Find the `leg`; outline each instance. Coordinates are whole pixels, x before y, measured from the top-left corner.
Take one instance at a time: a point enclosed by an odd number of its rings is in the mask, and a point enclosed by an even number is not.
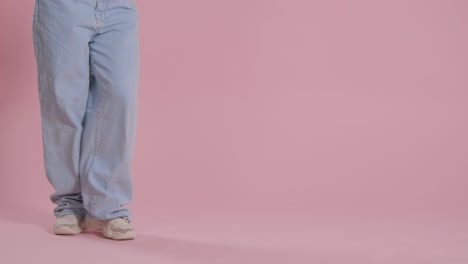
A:
[[[67,214],[78,214],[84,217],[85,211],[83,206],[79,173],[79,160],[82,126],[88,95],[90,78],[89,73],[89,50],[88,43],[94,30],[94,6],[91,1],[35,0],[33,19],[33,37],[37,71],[41,116],[44,163],[47,178],[56,191],[50,196],[50,200],[57,205],[54,209],[54,213],[57,217]]]
[[[132,195],[130,164],[133,154],[133,145],[136,122],[137,98],[139,67],[138,21],[135,0],[118,0],[106,1],[98,0],[96,8],[96,19],[98,30],[89,44],[90,51],[91,79],[90,102],[87,109],[83,134],[80,164],[82,191],[84,205],[89,215],[99,220],[105,220],[118,217],[122,217],[131,222],[131,211],[123,205],[130,202]]]

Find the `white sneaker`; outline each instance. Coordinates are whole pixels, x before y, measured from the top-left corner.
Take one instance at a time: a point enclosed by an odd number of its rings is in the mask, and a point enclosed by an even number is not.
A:
[[[101,231],[105,237],[116,240],[120,240],[133,239],[136,237],[136,231],[125,218],[119,217],[107,220],[98,220],[94,218],[87,214],[84,219],[82,223],[83,228],[89,227]]]
[[[73,214],[67,214],[57,218],[53,228],[54,234],[61,235],[73,235],[78,234],[82,232],[82,228],[81,225],[82,219],[80,216]]]

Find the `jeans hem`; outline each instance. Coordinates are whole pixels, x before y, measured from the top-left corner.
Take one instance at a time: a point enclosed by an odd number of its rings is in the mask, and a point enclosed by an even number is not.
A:
[[[70,214],[77,215],[83,219],[86,214],[87,213],[83,210],[77,209],[72,209],[68,208],[61,211],[62,212],[54,213],[54,215],[58,218],[62,216]]]

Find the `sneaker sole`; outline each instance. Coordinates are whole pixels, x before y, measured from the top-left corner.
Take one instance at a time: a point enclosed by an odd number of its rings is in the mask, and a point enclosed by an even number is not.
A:
[[[124,233],[116,232],[112,230],[108,226],[104,226],[104,227],[102,230],[103,235],[108,238],[115,240],[126,240],[135,239],[136,237],[136,231],[132,231]]]
[[[73,227],[63,226],[54,226],[54,234],[59,235],[74,235],[82,233],[84,231],[78,226]]]
[[[107,238],[115,240],[126,240],[135,239],[136,237],[136,231],[124,233],[118,232],[116,232],[112,230],[107,226],[103,223],[91,217],[87,216],[86,215],[83,221],[82,220],[81,227],[84,228],[88,228],[88,227],[102,232],[103,235]]]

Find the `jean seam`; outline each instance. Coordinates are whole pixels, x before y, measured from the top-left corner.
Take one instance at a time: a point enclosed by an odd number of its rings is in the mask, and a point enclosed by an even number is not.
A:
[[[96,159],[98,155],[98,146],[100,137],[99,132],[100,134],[100,119],[102,107],[102,104],[101,99],[99,93],[97,93],[96,96],[96,106],[94,134],[93,142],[92,155],[92,159],[90,163],[90,167],[88,173],[90,173],[92,169]],[[87,186],[86,186],[90,200],[90,210],[93,216],[94,214],[95,216],[95,206],[96,204],[95,197],[92,193],[92,190],[88,179],[87,181]],[[90,72],[95,73],[94,65],[90,58]],[[96,76],[94,81],[98,81],[97,80]]]
[[[37,27],[38,13],[37,15],[38,9],[38,1],[40,0],[35,0],[33,16],[33,36],[34,50],[36,55],[37,53],[37,39],[36,41],[37,35]]]
[[[33,16],[33,35],[34,53],[36,58],[36,62],[39,61],[38,58],[40,54],[39,53],[38,46],[39,48],[37,37],[38,39],[38,26],[39,6],[39,0],[35,0]],[[39,67],[41,66],[37,63],[37,70],[36,70],[39,83],[41,80],[40,71]],[[39,97],[41,97],[42,93],[41,92],[40,86],[38,86]]]

